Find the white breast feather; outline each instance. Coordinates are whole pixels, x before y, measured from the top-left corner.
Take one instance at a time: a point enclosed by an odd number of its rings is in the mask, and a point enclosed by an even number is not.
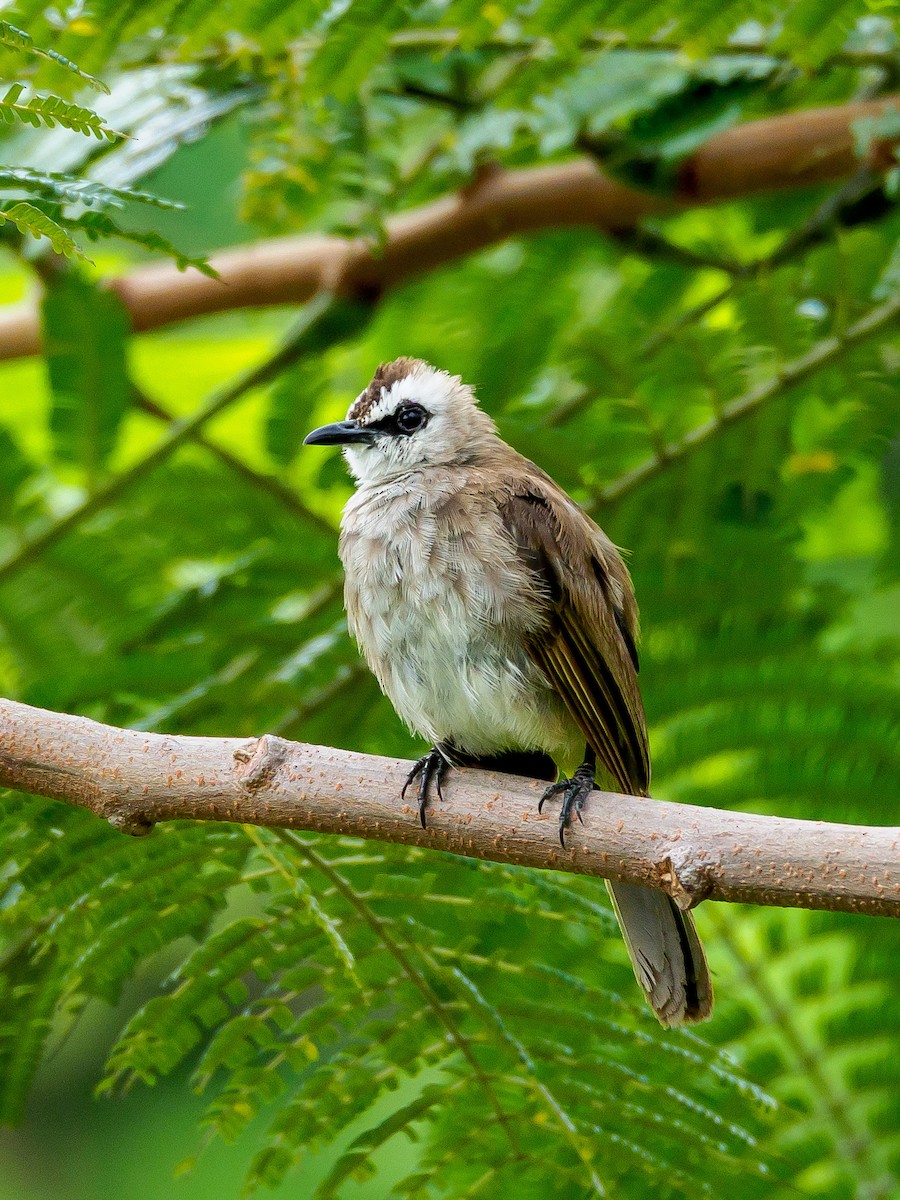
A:
[[[362,487],[347,506],[342,525],[341,554],[346,574],[346,605],[350,627],[382,688],[407,726],[432,743],[448,740],[474,754],[495,753],[505,749],[543,749],[556,755],[571,753],[579,736],[563,705],[522,649],[522,635],[534,611],[530,580],[500,526],[499,516],[479,511],[455,522],[443,511],[441,487],[417,488],[414,501],[407,486]]]

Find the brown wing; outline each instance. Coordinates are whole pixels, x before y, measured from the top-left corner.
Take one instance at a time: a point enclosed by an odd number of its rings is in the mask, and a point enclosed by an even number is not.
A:
[[[616,549],[599,528],[541,473],[538,487],[533,480],[511,482],[501,506],[501,515],[522,559],[538,578],[547,599],[546,621],[529,636],[526,650],[559,694],[593,750],[625,794],[648,794],[650,768],[644,711],[638,686],[635,641],[637,614],[628,573]]]

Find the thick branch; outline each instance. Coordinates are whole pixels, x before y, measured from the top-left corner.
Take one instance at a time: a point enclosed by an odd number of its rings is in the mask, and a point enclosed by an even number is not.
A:
[[[584,824],[572,827],[565,852],[555,838],[555,815],[536,813],[538,782],[474,771],[451,772],[443,801],[433,801],[428,830],[419,827],[414,807],[400,803],[398,792],[410,764],[264,736],[257,740],[171,736],[120,729],[0,699],[0,785],[84,806],[126,832],[145,833],[158,821],[187,818],[319,831],[435,848],[469,856],[632,881],[667,890],[685,908],[706,899],[900,916],[900,828],[862,827],[745,814],[597,792],[584,813]]]
[[[862,165],[854,147],[853,124],[899,104],[899,97],[803,111],[746,123],[718,134],[686,159],[671,197],[642,192],[615,181],[590,159],[530,169],[489,171],[461,192],[390,219],[384,245],[376,247],[364,240],[319,236],[286,238],[225,251],[213,258],[221,282],[195,272],[181,273],[168,264],[150,265],[106,284],[123,299],[137,331],[146,331],[199,315],[241,308],[303,303],[322,290],[345,296],[377,293],[506,238],[550,228],[589,227],[611,231],[631,230],[643,218],[764,192],[843,179]],[[34,308],[28,306],[7,311],[0,319],[0,360],[28,356],[40,351],[40,329]],[[872,142],[866,162],[878,171],[892,162],[890,141]]]

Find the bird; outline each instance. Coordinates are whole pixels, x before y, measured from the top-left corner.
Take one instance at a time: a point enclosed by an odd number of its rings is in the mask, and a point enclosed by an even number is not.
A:
[[[345,577],[344,598],[349,627],[378,683],[404,723],[433,747],[416,762],[401,791],[417,786],[419,820],[425,825],[430,787],[442,798],[441,783],[449,768],[476,767],[529,776],[548,783],[539,805],[560,798],[559,842],[596,787],[598,765],[622,794],[648,796],[650,762],[645,715],[638,683],[638,609],[628,569],[614,543],[550,476],[502,439],[495,424],[464,380],[417,358],[401,357],[380,365],[371,381],[353,402],[344,421],[318,427],[306,436],[305,445],[340,445],[356,487],[342,514],[339,549]],[[661,1025],[668,1027],[703,1020],[712,1012],[712,987],[707,962],[692,917],[663,891],[622,881],[606,881],[638,984]]]

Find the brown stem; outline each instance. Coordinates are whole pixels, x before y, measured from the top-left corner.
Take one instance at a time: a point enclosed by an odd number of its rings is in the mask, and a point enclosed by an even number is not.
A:
[[[216,281],[193,271],[182,273],[169,264],[153,264],[106,283],[128,307],[135,331],[147,331],[199,315],[241,308],[303,303],[322,290],[341,296],[373,295],[509,237],[551,228],[586,227],[616,232],[631,230],[644,218],[769,191],[819,184],[848,177],[862,165],[854,144],[854,123],[900,105],[900,96],[796,112],[750,122],[715,135],[683,162],[674,192],[666,196],[633,189],[607,175],[594,161],[584,158],[561,164],[514,170],[487,170],[460,192],[389,219],[383,247],[362,240],[317,235],[279,239],[223,251],[211,260],[222,278]],[[8,310],[0,319],[0,360],[24,357],[40,352],[40,328],[31,305]],[[875,171],[891,166],[893,138],[871,143],[865,162]]]
[[[664,889],[685,909],[704,899],[900,916],[900,828],[851,826],[724,811],[597,792],[562,851],[555,836],[555,815],[536,813],[540,782],[470,770],[451,772],[443,800],[432,802],[428,829],[419,827],[414,807],[400,803],[399,790],[410,765],[400,761],[291,742],[268,735],[255,739],[174,736],[121,729],[0,699],[0,785],[81,805],[128,833],[147,833],[157,821],[183,818],[232,821],[277,828],[306,829],[440,849],[468,856],[625,880]]]

